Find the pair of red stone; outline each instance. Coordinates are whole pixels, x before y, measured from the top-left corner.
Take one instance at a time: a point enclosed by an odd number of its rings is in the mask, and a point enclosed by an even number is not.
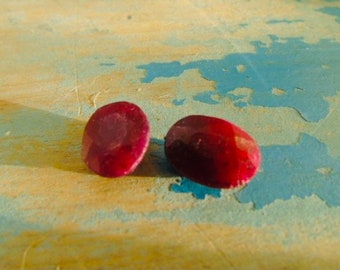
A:
[[[260,148],[252,137],[245,131],[234,124],[219,118],[201,115],[191,115],[177,121],[170,129],[165,138],[165,154],[169,162],[179,174],[204,185],[217,188],[230,188],[245,184],[256,174],[260,166],[261,160]],[[101,176],[110,177],[118,177],[132,173],[142,161],[148,147],[150,139],[150,126],[146,115],[137,105],[127,102],[116,102],[101,107],[91,116],[85,128],[82,145],[82,152],[83,160],[90,169]]]

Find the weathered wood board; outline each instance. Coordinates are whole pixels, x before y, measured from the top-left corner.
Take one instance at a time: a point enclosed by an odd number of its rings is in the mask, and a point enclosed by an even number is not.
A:
[[[340,10],[340,1],[130,1],[0,1],[0,12],[0,269],[340,269],[340,258]],[[167,163],[163,151],[164,137],[169,127],[179,119],[190,114],[203,114],[221,117],[240,125],[256,138],[262,148],[263,162],[261,171],[249,185],[235,190],[208,189],[176,174]],[[152,130],[151,144],[141,166],[131,175],[116,179],[106,179],[93,174],[83,164],[80,155],[82,131],[89,117],[99,106],[122,99],[138,104],[148,115]]]

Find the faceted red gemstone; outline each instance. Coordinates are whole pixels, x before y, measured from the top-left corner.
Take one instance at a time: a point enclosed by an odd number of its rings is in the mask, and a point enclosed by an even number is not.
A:
[[[234,124],[222,119],[200,115],[190,115],[180,120],[173,125],[168,132],[165,139],[165,153],[168,160],[178,173],[192,180],[204,185],[216,188],[230,188],[245,184],[257,173],[260,167],[261,159],[260,148],[252,137],[245,131]]]
[[[83,160],[90,169],[101,176],[112,177],[119,177],[133,172],[142,160],[148,146],[150,137],[150,127],[146,116],[142,110],[136,105],[128,102],[116,102],[104,106],[98,109],[90,118],[85,128],[82,145],[82,152]]]

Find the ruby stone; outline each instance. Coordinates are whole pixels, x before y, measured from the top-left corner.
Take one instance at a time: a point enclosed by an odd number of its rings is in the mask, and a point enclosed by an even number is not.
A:
[[[82,156],[84,161],[89,168],[96,173],[102,176],[109,177],[119,177],[133,172],[142,160],[148,146],[150,138],[150,127],[146,116],[142,110],[136,105],[128,102],[116,102],[104,106],[98,109],[90,118],[85,128],[82,143]]]
[[[261,156],[260,149],[255,140],[245,131],[234,124],[219,118],[200,115],[190,115],[180,120],[173,125],[168,132],[165,139],[165,153],[167,158],[170,163],[179,174],[201,184],[215,188],[231,188],[246,184],[258,172],[261,162]]]

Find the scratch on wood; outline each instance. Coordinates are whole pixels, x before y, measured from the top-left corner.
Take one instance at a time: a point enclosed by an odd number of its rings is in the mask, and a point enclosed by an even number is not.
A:
[[[110,88],[107,88],[103,90],[90,95],[88,99],[90,103],[93,107],[97,109],[97,102],[96,104],[97,98],[98,98],[100,94],[109,92],[110,90]]]
[[[20,270],[24,270],[25,268],[28,252],[33,248],[37,247],[38,245],[46,239],[46,237],[42,238],[44,239],[40,239],[31,243],[25,250],[22,257],[21,265]]]
[[[220,256],[223,260],[223,261],[227,262],[230,266],[231,267],[227,269],[236,269],[232,262],[227,257],[225,253],[225,252],[215,245],[213,241],[207,236],[199,226],[198,224],[195,224],[195,226],[197,229],[197,230],[199,233],[208,243]]]
[[[72,92],[73,90],[76,94],[76,96],[78,107],[78,115],[79,117],[82,113],[80,98],[79,94],[79,90],[77,86],[71,89]]]
[[[88,99],[90,103],[93,107],[97,109],[97,106],[96,101],[98,97],[101,93],[102,92],[97,92],[97,93],[90,95]]]

